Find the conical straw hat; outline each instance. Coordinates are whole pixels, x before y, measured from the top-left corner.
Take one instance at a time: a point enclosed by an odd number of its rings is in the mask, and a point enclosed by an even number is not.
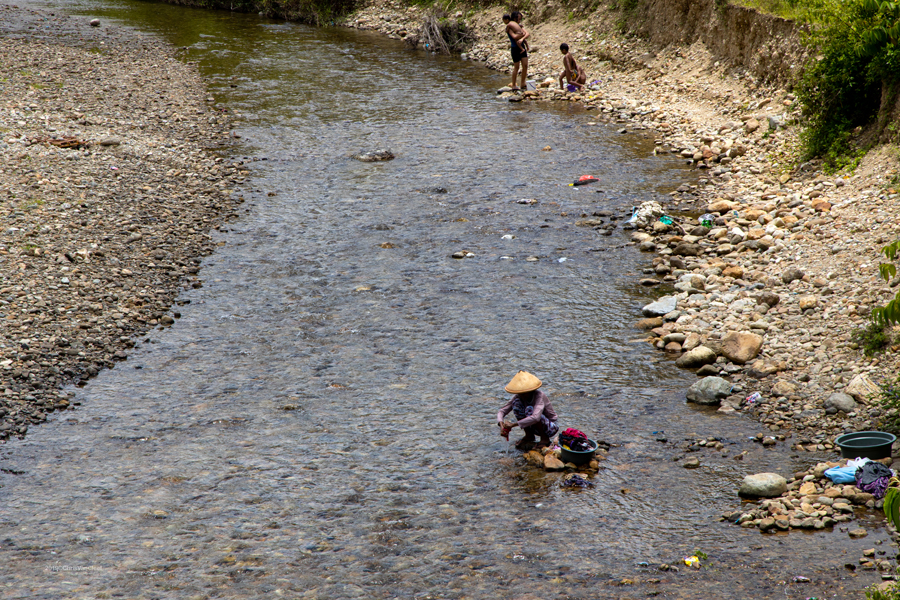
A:
[[[508,393],[516,394],[528,392],[536,390],[541,387],[542,383],[537,377],[532,374],[525,371],[519,371],[506,386],[505,389]]]

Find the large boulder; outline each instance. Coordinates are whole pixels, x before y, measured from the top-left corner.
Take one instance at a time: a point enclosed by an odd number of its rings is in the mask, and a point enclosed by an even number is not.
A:
[[[732,384],[723,378],[716,376],[707,376],[691,385],[686,393],[687,400],[695,403],[707,405],[717,405],[730,394],[732,388]]]
[[[825,400],[824,405],[826,409],[833,408],[843,412],[848,413],[855,411],[857,407],[857,404],[853,397],[845,393],[837,392],[832,394]]]
[[[660,317],[673,311],[677,308],[677,299],[673,296],[664,296],[655,302],[648,304],[643,307],[642,312],[645,317]]]
[[[758,473],[760,474],[746,475],[738,492],[741,497],[750,498],[766,498],[777,497],[785,493],[787,489],[787,483],[784,477],[774,473]]]
[[[708,347],[700,345],[685,353],[676,360],[676,366],[683,368],[698,368],[704,365],[710,364],[715,362],[717,358],[716,353]]]
[[[738,364],[744,364],[755,358],[759,353],[763,342],[763,338],[757,334],[746,332],[729,332],[722,340],[722,354],[732,362]]]

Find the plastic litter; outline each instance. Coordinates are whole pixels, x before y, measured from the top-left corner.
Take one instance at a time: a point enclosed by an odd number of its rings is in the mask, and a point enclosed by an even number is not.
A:
[[[685,565],[690,567],[699,568],[700,566],[700,559],[695,555],[688,557],[684,557],[683,560]]]
[[[762,398],[762,396],[760,392],[754,392],[754,393],[750,395],[745,399],[745,403],[750,404],[752,404],[758,401]]]
[[[698,219],[701,225],[707,228],[712,228],[715,222],[715,216],[707,213],[703,215]]]
[[[599,182],[599,179],[591,175],[583,175],[568,186],[579,186],[586,185],[592,183]]]
[[[633,211],[631,217],[625,222],[632,225],[637,219],[638,208],[637,207],[633,207]]]
[[[663,215],[659,217],[659,221],[667,225],[669,225],[673,224],[673,219],[667,215]]]

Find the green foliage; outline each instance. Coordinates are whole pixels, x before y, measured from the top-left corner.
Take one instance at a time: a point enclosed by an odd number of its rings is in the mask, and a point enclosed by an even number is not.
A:
[[[900,323],[900,291],[896,296],[884,306],[873,309],[872,316],[873,321],[882,325],[883,327]],[[900,240],[897,240],[881,249],[881,252],[892,262],[879,264],[879,271],[882,278],[886,281],[890,281],[897,276],[897,266],[895,264],[900,256]]]
[[[892,585],[886,590],[881,590],[875,587],[870,587],[865,589],[866,600],[900,600],[900,586]]]
[[[889,432],[894,433],[900,432],[900,375],[893,381],[887,381],[880,385],[880,392],[879,396],[874,402],[883,410],[883,414],[878,423],[879,427]]]
[[[797,89],[807,120],[807,127],[803,136],[806,158],[821,156],[833,168],[839,168],[847,155],[854,153],[851,133],[855,128],[873,123],[880,113],[876,133],[880,134],[888,124],[900,85],[900,3],[871,0],[818,0],[806,9],[808,19],[816,24],[805,40],[811,49],[811,57]]]
[[[873,317],[866,327],[857,329],[852,333],[852,340],[861,347],[866,356],[872,356],[886,348],[891,343],[891,338],[884,323],[878,321]]]
[[[896,529],[900,530],[900,490],[896,487],[890,487],[886,492],[884,498],[883,509],[887,519]]]
[[[796,21],[807,22],[814,20],[817,10],[821,8],[824,0],[716,0],[717,6],[729,3],[741,5],[765,13]]]
[[[277,17],[317,25],[325,25],[349,13],[359,6],[360,2],[356,0],[164,0],[168,3],[239,12],[258,12],[270,17]]]

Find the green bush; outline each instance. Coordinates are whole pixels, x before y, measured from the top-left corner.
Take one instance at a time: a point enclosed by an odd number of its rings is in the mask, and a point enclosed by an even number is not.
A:
[[[877,138],[893,116],[893,108],[900,85],[900,48],[900,3],[871,0],[821,0],[810,12],[815,23],[805,40],[811,49],[811,57],[798,86],[798,95],[802,103],[807,124],[803,137],[807,158],[822,156],[831,167],[839,166],[841,158],[852,152],[851,133],[856,127],[878,123]]]
[[[900,323],[900,292],[898,292],[895,297],[884,306],[874,309],[872,315],[874,321],[885,326]],[[886,281],[890,282],[893,278],[897,276],[897,265],[895,264],[900,258],[900,240],[897,240],[886,246],[881,251],[891,262],[879,264],[879,271],[882,278]]]
[[[875,403],[884,411],[879,420],[879,426],[886,431],[893,433],[900,433],[900,375],[894,381],[887,381],[879,386],[881,391]]]
[[[875,587],[870,587],[865,589],[866,600],[900,600],[900,586],[895,584],[889,587],[885,590],[880,590]]]
[[[866,327],[860,328],[855,330],[852,335],[852,341],[858,344],[866,356],[872,356],[888,347],[891,342],[891,338],[890,334],[887,330],[886,324],[878,321],[873,318]]]

